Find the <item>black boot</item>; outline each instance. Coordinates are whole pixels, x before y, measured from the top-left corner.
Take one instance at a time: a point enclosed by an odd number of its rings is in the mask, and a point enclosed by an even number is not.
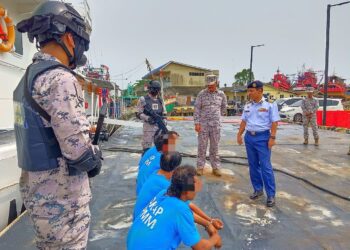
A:
[[[253,200],[257,199],[258,198],[263,195],[263,190],[259,190],[261,191],[254,191],[254,193],[250,195],[250,197],[249,198]]]

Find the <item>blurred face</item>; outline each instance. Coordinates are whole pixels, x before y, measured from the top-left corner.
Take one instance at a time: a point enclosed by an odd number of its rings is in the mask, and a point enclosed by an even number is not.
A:
[[[308,98],[312,98],[313,94],[312,92],[308,92],[307,94]]]
[[[186,195],[188,200],[193,200],[195,198],[196,194],[202,190],[202,182],[200,178],[196,176],[194,176],[194,182],[195,190],[193,191],[189,191],[185,192],[187,193]]]
[[[262,98],[263,94],[263,90],[261,87],[260,89],[254,88],[248,88],[247,92],[249,99],[255,101],[255,102],[259,102]]]
[[[164,144],[163,147],[162,151],[165,152],[172,152],[176,150],[176,144],[178,137],[176,134],[171,134],[168,139],[168,144]]]
[[[217,90],[217,86],[216,81],[215,83],[209,84],[208,87],[207,86],[209,92],[215,92]]]

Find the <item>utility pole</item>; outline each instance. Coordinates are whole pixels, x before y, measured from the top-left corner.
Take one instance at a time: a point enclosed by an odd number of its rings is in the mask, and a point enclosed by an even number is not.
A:
[[[251,46],[250,61],[250,65],[249,78],[249,82],[248,82],[249,84],[252,80],[252,73],[253,57],[253,51],[255,47],[261,47],[265,45],[263,44],[259,44],[261,45],[255,45]]]
[[[327,108],[328,88],[328,83],[329,79],[328,75],[329,61],[329,51],[330,31],[330,15],[331,7],[344,5],[346,4],[350,4],[350,1],[345,1],[347,2],[340,2],[342,3],[332,5],[328,4],[327,7],[327,13],[326,32],[326,41],[325,60],[325,70],[324,74],[325,78],[324,89],[323,110],[322,125],[326,125],[326,114]]]

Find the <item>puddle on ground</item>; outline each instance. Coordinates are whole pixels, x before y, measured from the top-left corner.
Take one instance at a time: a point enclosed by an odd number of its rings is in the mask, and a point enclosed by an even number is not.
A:
[[[112,208],[117,208],[132,207],[134,206],[136,201],[134,200],[136,199],[129,199],[127,200],[123,200],[120,202],[112,206]]]
[[[91,242],[103,239],[110,238],[115,238],[116,236],[116,234],[114,230],[91,230],[92,234],[92,237],[89,238],[90,243]]]
[[[311,201],[294,196],[288,193],[282,191],[277,193],[277,197],[282,199],[286,199],[298,206],[294,208],[293,209],[289,207],[284,207],[283,209],[287,210],[300,216],[305,216],[310,219],[314,221],[326,223],[336,227],[340,226],[344,226],[344,222],[338,219],[337,219],[333,212],[326,208],[318,205],[312,204]]]
[[[132,215],[129,215],[129,216],[122,218],[123,219],[115,224],[108,224],[107,227],[115,230],[119,230],[123,229],[128,228],[132,225]]]
[[[124,180],[129,179],[135,179],[137,177],[138,171],[138,166],[130,166],[132,167],[128,167],[122,172],[120,173],[124,176],[123,177]]]

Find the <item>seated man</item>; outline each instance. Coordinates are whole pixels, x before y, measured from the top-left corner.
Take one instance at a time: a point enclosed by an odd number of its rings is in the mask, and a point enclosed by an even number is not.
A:
[[[156,250],[175,249],[179,246],[181,242],[195,250],[203,249],[208,250],[214,247],[221,248],[221,238],[217,232],[213,233],[208,233],[210,239],[202,239],[194,223],[194,216],[187,202],[195,198],[197,192],[201,191],[201,180],[197,177],[195,168],[191,166],[181,166],[176,169],[173,174],[170,187],[166,190],[162,191],[143,209],[142,213],[137,216],[129,231],[127,241],[127,250],[151,249]]]
[[[150,176],[142,187],[138,195],[134,209],[134,219],[138,215],[157,194],[162,190],[167,189],[170,185],[170,180],[173,174],[173,171],[181,164],[182,158],[179,152],[173,152],[163,153],[161,156],[160,165],[160,169],[154,173]]]
[[[176,139],[180,136],[174,131],[170,131],[164,135],[157,136],[154,141],[157,152],[154,152],[154,149],[150,148],[144,155],[141,159],[139,166],[139,170],[136,183],[136,195],[138,195],[143,185],[150,175],[156,171],[160,169],[160,157],[162,152],[175,151]],[[153,152],[155,153],[149,153],[149,151]]]
[[[160,166],[160,170],[157,171],[150,176],[142,187],[137,198],[136,203],[134,209],[133,218],[135,219],[156,195],[161,191],[169,188],[171,178],[175,169],[181,164],[182,159],[181,154],[175,151],[162,154],[161,159]],[[194,215],[194,219],[196,223],[208,228],[208,231],[214,232],[223,228],[223,224],[221,220],[214,218],[210,218],[208,215],[192,202],[188,202],[189,205]]]

